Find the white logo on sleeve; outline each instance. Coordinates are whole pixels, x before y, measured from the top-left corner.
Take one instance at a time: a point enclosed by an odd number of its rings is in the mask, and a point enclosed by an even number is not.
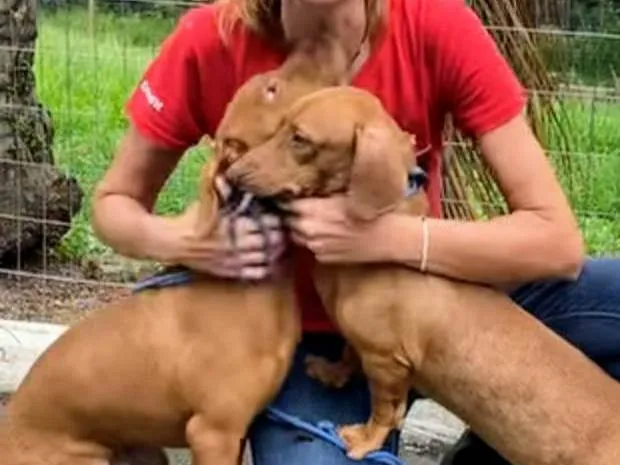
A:
[[[162,101],[155,95],[150,86],[147,80],[144,80],[140,85],[140,89],[144,95],[149,105],[155,110],[159,112],[163,109],[164,105]]]

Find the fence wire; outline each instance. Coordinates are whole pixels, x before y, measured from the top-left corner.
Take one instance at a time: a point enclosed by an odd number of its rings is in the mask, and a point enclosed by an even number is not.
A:
[[[119,257],[95,238],[90,223],[90,203],[93,187],[106,169],[126,124],[123,114],[124,103],[161,42],[173,28],[179,15],[195,2],[142,0],[97,2],[46,0],[35,7],[31,0],[17,0],[16,5],[22,16],[0,11],[11,19],[1,22],[0,47],[0,81],[6,81],[0,92],[6,93],[0,101],[0,317],[71,323],[102,303],[128,292],[127,285],[153,269],[154,264],[137,262]],[[620,53],[620,14],[617,2],[564,2],[563,16],[554,23],[519,29],[494,23],[487,26],[496,37],[516,31],[536,40],[548,69],[560,85],[553,89],[528,89],[533,96],[551,96],[564,110],[570,145],[552,131],[545,139],[546,147],[579,218],[591,255],[620,254]],[[164,213],[179,212],[195,194],[198,170],[207,153],[201,147],[188,152],[158,201],[156,211]],[[570,172],[559,160],[568,154],[571,161]],[[462,202],[450,197],[443,199],[446,204]],[[44,239],[42,245],[33,246],[41,235]]]

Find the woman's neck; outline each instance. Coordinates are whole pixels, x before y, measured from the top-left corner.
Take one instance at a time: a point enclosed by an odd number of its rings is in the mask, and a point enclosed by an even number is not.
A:
[[[357,58],[367,38],[367,16],[365,0],[282,0],[282,8],[281,19],[284,32],[287,41],[293,43],[299,40],[314,36],[324,27],[340,40],[351,60]]]

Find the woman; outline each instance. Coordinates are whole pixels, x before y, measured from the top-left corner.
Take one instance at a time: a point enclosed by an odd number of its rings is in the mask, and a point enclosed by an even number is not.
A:
[[[523,89],[475,14],[460,0],[264,0],[231,0],[195,8],[186,13],[149,67],[127,105],[130,126],[107,173],[97,189],[94,204],[94,224],[99,237],[124,255],[184,265],[216,275],[260,279],[267,275],[277,256],[264,257],[259,229],[252,221],[238,222],[238,255],[231,253],[225,234],[209,239],[194,237],[183,221],[154,215],[152,209],[157,195],[183,153],[205,134],[213,134],[234,91],[250,76],[277,67],[286,57],[286,45],[313,33],[322,21],[341,38],[352,58],[352,84],[372,91],[405,130],[416,134],[420,147],[428,149],[421,161],[429,175],[428,193],[435,218],[429,224],[428,272],[499,286],[512,286],[514,299],[602,366],[611,376],[620,377],[620,260],[584,260],[582,240],[570,208],[550,166],[523,115],[525,100]],[[292,204],[299,216],[290,224],[295,242],[313,252],[318,260],[334,262],[394,261],[416,268],[421,264],[422,232],[420,219],[386,215],[367,228],[352,228],[338,200],[310,199]],[[342,343],[324,314],[310,281],[308,256],[300,253],[297,281],[305,333],[292,371],[275,404],[310,421],[328,419],[335,423],[365,420],[370,402],[366,386],[361,380],[340,391],[326,390],[303,375],[303,357],[308,351],[336,358]],[[511,208],[511,214],[485,222],[460,222],[440,219],[441,130],[447,113],[462,131],[477,141]],[[344,454],[331,446],[261,419],[252,427],[251,438],[256,465],[349,464]],[[504,462],[479,440],[444,462],[460,464],[483,460]],[[277,219],[265,218],[272,226],[273,240],[284,243]],[[385,447],[396,449],[396,436]]]

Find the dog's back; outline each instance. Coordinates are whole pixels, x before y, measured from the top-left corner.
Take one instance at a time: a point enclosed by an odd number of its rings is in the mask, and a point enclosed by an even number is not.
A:
[[[80,448],[96,458],[109,453],[101,444],[120,447],[133,444],[175,447],[186,446],[186,422],[199,411],[223,425],[228,421],[251,420],[252,416],[275,394],[286,373],[299,336],[298,318],[289,277],[277,281],[252,284],[213,279],[197,281],[186,286],[172,287],[130,296],[99,311],[72,327],[38,359],[9,404],[6,421],[0,434],[7,447],[3,449],[2,465],[40,465],[36,460],[26,460],[24,444],[30,443],[32,457],[49,456],[51,441],[58,456],[58,464],[65,463],[75,449]],[[50,458],[45,465],[57,465]]]
[[[110,459],[111,451],[128,445],[183,446],[205,437],[205,431],[195,433],[196,428],[216,427],[227,434],[243,435],[252,418],[276,393],[286,374],[300,334],[299,321],[289,272],[274,279],[256,283],[244,283],[210,277],[187,285],[143,292],[110,305],[72,327],[39,358],[11,400],[6,421],[0,430],[0,444],[4,445],[0,465],[42,465],[42,456],[46,465],[100,465]],[[237,93],[229,105],[216,134],[219,161],[224,161],[271,137],[277,128],[286,109],[299,97],[327,85],[338,85],[346,66],[342,50],[336,42],[307,42],[279,69],[251,79]],[[203,457],[204,462],[232,465],[237,459],[229,457]],[[193,207],[206,217],[216,212],[202,200]],[[200,454],[208,455],[218,448],[202,449]]]

